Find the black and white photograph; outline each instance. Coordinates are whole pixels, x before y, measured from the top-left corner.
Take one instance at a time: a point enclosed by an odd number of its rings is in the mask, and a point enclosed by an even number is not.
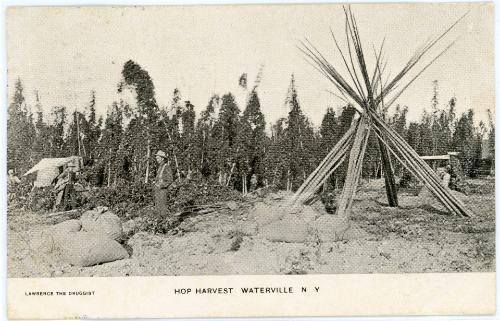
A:
[[[121,7],[8,7],[6,14],[7,60],[7,278],[29,278],[266,275],[452,273],[495,272],[495,124],[494,11],[492,2],[444,4],[287,4]]]

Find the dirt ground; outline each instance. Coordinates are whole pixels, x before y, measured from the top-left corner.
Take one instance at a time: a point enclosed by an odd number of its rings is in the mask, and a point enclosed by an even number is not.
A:
[[[469,219],[450,216],[440,211],[440,207],[411,191],[399,191],[400,208],[389,208],[385,203],[385,191],[381,181],[366,182],[356,195],[351,221],[351,226],[343,240],[333,240],[330,232],[335,223],[336,217],[325,212],[320,203],[281,215],[279,206],[289,195],[283,193],[251,198],[234,210],[227,210],[185,219],[178,227],[175,234],[159,235],[137,232],[124,242],[131,254],[130,258],[90,267],[79,267],[62,264],[52,264],[37,254],[32,245],[37,232],[50,225],[43,215],[10,209],[8,213],[8,277],[19,277],[199,275],[252,274],[306,274],[437,272],[482,272],[495,270],[495,212],[494,179],[470,180],[472,186],[470,195],[461,197],[465,203],[475,214],[474,218]],[[124,222],[124,229],[129,229],[135,222]]]

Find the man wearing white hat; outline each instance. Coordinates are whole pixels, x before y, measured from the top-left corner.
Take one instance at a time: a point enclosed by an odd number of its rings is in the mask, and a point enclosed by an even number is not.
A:
[[[172,184],[173,180],[173,176],[171,168],[167,160],[167,156],[165,152],[159,149],[155,156],[158,163],[158,167],[154,190],[155,200],[155,207],[158,213],[167,213],[168,210],[167,205],[167,188]]]

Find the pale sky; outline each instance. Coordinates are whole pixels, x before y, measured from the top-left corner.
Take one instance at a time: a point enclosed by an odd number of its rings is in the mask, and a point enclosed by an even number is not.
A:
[[[244,109],[245,92],[237,85],[241,73],[248,73],[250,87],[260,66],[264,65],[262,80],[258,92],[267,124],[287,115],[284,102],[291,75],[294,72],[300,103],[305,113],[318,127],[328,106],[339,108],[343,103],[326,91],[335,89],[328,81],[304,60],[304,56],[295,46],[306,37],[314,44],[347,76],[330,35],[330,28],[345,45],[343,9],[339,4],[306,5],[193,6],[135,7],[9,8],[7,15],[8,67],[9,103],[13,92],[14,81],[19,77],[23,80],[28,103],[34,106],[34,91],[38,90],[45,111],[56,105],[64,105],[71,111],[76,107],[82,110],[88,102],[91,89],[96,91],[98,113],[103,114],[111,103],[121,97],[116,91],[124,63],[131,58],[148,71],[155,85],[157,100],[160,106],[170,104],[174,88],[180,88],[183,100],[189,100],[194,104],[197,114],[205,108],[212,93],[222,95],[230,91],[238,98],[240,110]],[[393,75],[400,70],[419,45],[431,37],[438,35],[470,8],[470,14],[427,57],[422,65],[458,36],[457,43],[416,81],[398,101],[401,105],[409,105],[409,120],[418,120],[424,107],[429,109],[432,96],[432,80],[439,80],[440,103],[444,105],[454,94],[457,98],[458,113],[474,107],[478,120],[487,120],[486,109],[494,110],[493,4],[421,4],[352,5],[356,17],[370,71],[373,61],[372,46],[378,47],[385,35],[386,39],[385,52],[389,59],[387,69]]]

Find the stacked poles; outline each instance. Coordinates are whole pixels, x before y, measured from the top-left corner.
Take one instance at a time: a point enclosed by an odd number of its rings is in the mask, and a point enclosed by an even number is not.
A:
[[[370,125],[368,117],[363,115],[359,123],[349,155],[349,161],[347,173],[342,193],[337,206],[337,214],[342,218],[347,218],[350,214],[353,200],[359,181],[361,175],[362,165],[370,133]]]
[[[296,192],[291,200],[290,205],[293,205],[299,202],[302,203],[306,203],[312,199],[314,195],[329,177],[343,161],[352,142],[355,132],[359,125],[359,120],[352,126],[349,129],[330,152],[323,160],[317,168],[313,171]]]
[[[440,179],[432,169],[416,152],[406,141],[383,121],[379,116],[370,111],[373,126],[376,134],[386,145],[393,154],[402,164],[409,171],[416,177],[426,184],[429,189],[437,198],[451,213],[465,217],[472,217],[473,213],[468,209],[465,206],[459,199],[455,197],[447,187],[442,184]]]
[[[349,149],[349,163],[344,187],[338,203],[337,212],[342,218],[348,218],[351,212],[353,199],[361,176],[363,160],[370,132],[374,132],[377,137],[383,165],[386,191],[390,207],[398,205],[396,186],[389,151],[393,154],[410,172],[427,185],[429,189],[452,214],[469,217],[473,214],[452,194],[448,188],[442,185],[438,176],[400,136],[386,124],[381,115],[423,72],[452,46],[454,41],[438,54],[428,63],[409,81],[398,92],[394,92],[406,74],[410,72],[424,56],[432,48],[465,17],[466,13],[440,35],[424,44],[409,60],[400,72],[390,81],[382,82],[382,75],[386,65],[382,57],[383,41],[378,53],[374,49],[376,64],[372,76],[369,76],[356,21],[350,7],[344,8],[346,23],[345,33],[347,41],[348,55],[345,56],[332,32],[333,39],[350,77],[351,82],[347,81],[329,61],[308,41],[298,48],[310,59],[311,64],[335,85],[341,95],[335,95],[355,108],[360,116],[340,141],[336,144],[328,155],[297,191],[291,201],[292,205],[297,202],[306,203],[313,198],[315,193],[345,158]],[[391,95],[388,105],[384,105],[384,99]]]

